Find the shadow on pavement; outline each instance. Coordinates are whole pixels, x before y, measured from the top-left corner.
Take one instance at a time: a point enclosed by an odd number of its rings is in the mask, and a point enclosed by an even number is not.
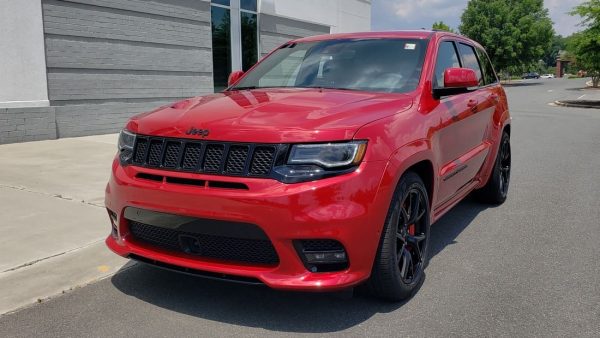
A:
[[[400,303],[391,303],[378,300],[356,292],[352,298],[345,298],[335,294],[287,292],[273,290],[263,286],[252,286],[209,280],[164,270],[143,264],[139,264],[128,269],[124,269],[112,277],[111,282],[120,291],[150,304],[188,315],[230,324],[268,329],[273,331],[307,333],[320,333],[340,331],[360,324],[378,313],[388,313],[396,310],[411,300]],[[455,243],[456,238],[486,206],[467,199],[432,226],[431,248],[430,257],[434,257],[446,247]]]
[[[513,87],[532,86],[536,86],[544,84],[541,82],[518,82],[504,83],[503,81],[502,86],[507,87]]]

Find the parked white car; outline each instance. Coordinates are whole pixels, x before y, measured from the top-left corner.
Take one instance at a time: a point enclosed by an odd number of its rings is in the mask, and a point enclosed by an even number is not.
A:
[[[541,75],[540,78],[543,79],[554,79],[555,77],[555,75],[553,74],[543,74],[545,75]]]

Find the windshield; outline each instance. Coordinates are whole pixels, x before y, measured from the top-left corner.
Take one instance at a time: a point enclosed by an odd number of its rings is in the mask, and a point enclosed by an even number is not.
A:
[[[415,90],[419,82],[426,49],[426,41],[414,39],[364,39],[362,40],[334,40],[291,44],[281,47],[258,65],[235,86],[228,90],[281,87],[320,88],[403,93]]]

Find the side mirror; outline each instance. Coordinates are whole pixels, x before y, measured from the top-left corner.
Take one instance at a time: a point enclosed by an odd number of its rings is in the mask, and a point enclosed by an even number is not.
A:
[[[228,86],[231,86],[237,82],[244,74],[244,72],[240,70],[239,70],[231,73],[228,78]]]
[[[444,96],[454,95],[469,92],[471,87],[479,87],[479,82],[476,74],[474,70],[465,68],[447,68],[444,73],[444,88],[434,88],[434,97],[438,99]]]
[[[479,84],[475,71],[471,69],[465,68],[447,68],[444,73],[444,88],[462,88],[477,87]]]

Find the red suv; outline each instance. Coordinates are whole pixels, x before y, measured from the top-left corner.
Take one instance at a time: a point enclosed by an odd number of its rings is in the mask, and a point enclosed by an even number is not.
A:
[[[119,255],[166,268],[202,276],[251,283],[261,283],[277,289],[317,291],[343,290],[366,282],[369,290],[379,297],[398,301],[411,295],[422,278],[427,261],[431,225],[472,191],[485,202],[500,204],[506,199],[510,175],[510,120],[506,96],[481,45],[464,37],[444,32],[410,31],[328,35],[293,40],[279,47],[246,73],[234,72],[230,77],[230,86],[221,93],[187,99],[132,118],[121,133],[105,201],[113,228],[105,243]]]

